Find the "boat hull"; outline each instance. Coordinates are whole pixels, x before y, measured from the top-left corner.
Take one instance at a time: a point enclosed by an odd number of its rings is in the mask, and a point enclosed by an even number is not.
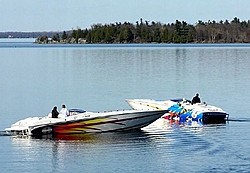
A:
[[[139,129],[146,126],[150,124],[167,112],[163,110],[141,111],[132,110],[130,111],[114,111],[102,113],[91,113],[87,112],[72,116],[60,119],[54,118],[42,118],[32,123],[28,123],[27,127],[24,126],[19,128],[20,129],[25,130],[25,133],[21,132],[25,135],[36,135],[59,134],[74,134],[91,133],[95,133],[115,131],[126,131],[135,129]],[[18,127],[6,129],[6,130],[15,132]]]

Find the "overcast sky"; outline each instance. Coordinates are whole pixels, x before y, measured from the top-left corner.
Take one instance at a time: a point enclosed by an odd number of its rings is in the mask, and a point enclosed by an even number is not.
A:
[[[238,17],[241,21],[245,20],[246,21],[250,20],[250,0],[0,0],[1,3],[0,8],[0,32],[7,31],[57,31],[70,30],[73,28],[90,28],[92,24],[107,24],[126,21],[134,24],[142,18],[143,20],[160,22],[165,24],[175,22],[175,20],[185,21],[190,24],[194,24],[199,20],[205,21],[214,20],[218,22],[221,20],[225,21],[227,18],[230,22],[234,17]]]

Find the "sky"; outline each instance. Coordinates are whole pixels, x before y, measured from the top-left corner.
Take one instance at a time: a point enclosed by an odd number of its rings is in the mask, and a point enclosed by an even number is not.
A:
[[[129,22],[134,24],[141,19],[151,22],[161,22],[162,24],[173,23],[177,20],[181,21],[185,21],[189,24],[196,24],[199,19],[205,22],[209,20],[218,22],[221,20],[227,20],[231,21],[234,17],[238,17],[241,21],[245,20],[246,21],[250,20],[250,0],[0,0],[1,3],[0,8],[0,32],[21,31],[25,32],[40,31],[61,31],[79,28],[84,29],[89,28],[94,24],[109,24],[119,22]]]

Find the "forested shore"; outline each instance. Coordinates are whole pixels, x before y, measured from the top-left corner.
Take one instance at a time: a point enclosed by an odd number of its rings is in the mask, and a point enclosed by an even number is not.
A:
[[[36,40],[36,43],[44,44],[53,43],[103,43],[107,44],[116,43],[250,43],[250,20],[246,21],[241,21],[236,16],[232,21],[228,21],[228,20],[216,22],[217,21],[210,21],[204,22],[200,20],[194,25],[189,24],[184,21],[177,20],[173,23],[163,24],[159,22],[149,21],[141,19],[134,24],[127,22],[122,23],[117,21],[115,24],[96,24],[92,25],[90,29],[82,29],[80,28],[74,29],[70,32],[63,31],[63,32],[54,34],[51,39],[46,35],[39,36]]]

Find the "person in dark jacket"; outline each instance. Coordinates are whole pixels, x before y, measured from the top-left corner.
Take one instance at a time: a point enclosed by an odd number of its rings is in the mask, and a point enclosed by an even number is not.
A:
[[[197,92],[196,94],[192,99],[192,103],[191,101],[192,104],[201,103],[201,99],[199,98],[199,94]]]
[[[55,106],[52,111],[52,118],[58,118],[59,112],[58,114],[57,107]]]

